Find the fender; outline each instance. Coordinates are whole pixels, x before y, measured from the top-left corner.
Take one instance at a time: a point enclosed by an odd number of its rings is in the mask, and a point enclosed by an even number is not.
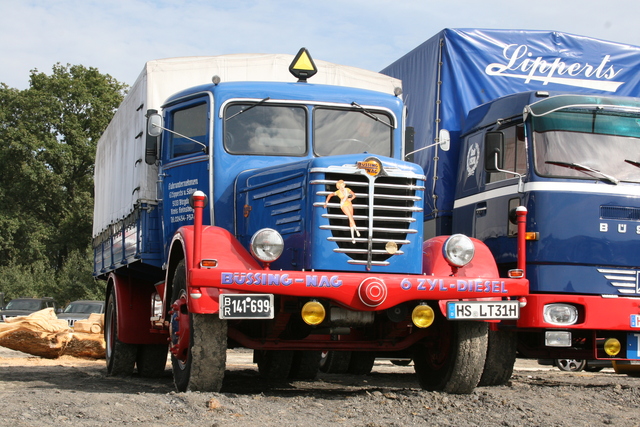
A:
[[[120,342],[131,344],[166,344],[167,340],[166,335],[151,332],[149,320],[151,315],[151,295],[155,290],[154,285],[150,282],[126,276],[116,274],[112,272],[109,277],[109,287],[107,290],[113,289],[116,298],[117,318],[117,337]]]
[[[499,278],[499,273],[497,264],[492,254],[487,246],[479,240],[474,238],[470,238],[475,246],[475,253],[474,257],[470,263],[463,267],[457,268],[453,267],[449,264],[444,256],[443,251],[444,244],[449,236],[438,236],[428,240],[423,243],[423,274],[442,276],[471,277],[486,278]]]
[[[211,270],[223,269],[230,270],[262,270],[262,267],[228,230],[216,226],[203,226],[200,241],[201,246],[200,251],[201,259],[210,260],[215,260],[218,265]],[[164,305],[169,308],[172,289],[171,284],[175,268],[181,259],[184,259],[187,267],[187,285],[191,287],[199,285],[192,282],[190,266],[194,265],[194,245],[195,241],[194,226],[183,226],[177,230],[171,242],[170,257],[168,265],[164,299],[168,303]],[[217,307],[203,310],[198,301],[188,297],[188,307],[191,312],[217,312]],[[215,293],[208,296],[217,302],[219,291],[209,288],[209,292]],[[200,269],[199,265],[201,260],[197,260],[195,264]]]

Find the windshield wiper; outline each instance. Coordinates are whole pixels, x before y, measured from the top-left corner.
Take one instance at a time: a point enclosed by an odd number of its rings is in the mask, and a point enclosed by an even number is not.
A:
[[[598,175],[608,181],[612,183],[617,185],[620,181],[614,177],[592,168],[587,166],[576,163],[563,162],[557,161],[546,161],[545,163],[569,168],[583,172],[589,172],[594,173]]]
[[[391,124],[379,119],[379,118],[369,111],[357,103],[352,101],[351,105],[355,107],[361,112],[372,119],[383,124],[384,125],[388,126],[390,128],[394,128]]]
[[[251,109],[259,105],[260,105],[270,99],[270,97],[267,97],[251,105],[246,108],[244,108],[236,113],[225,119],[225,121],[227,121]]]
[[[625,163],[626,162],[632,165],[640,168],[640,162],[633,161],[631,160],[625,159]]]

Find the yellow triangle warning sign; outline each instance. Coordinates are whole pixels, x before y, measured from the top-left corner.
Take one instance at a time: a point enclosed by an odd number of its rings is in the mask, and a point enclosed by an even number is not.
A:
[[[317,69],[309,53],[306,48],[301,48],[289,67],[289,71],[297,78],[299,82],[304,82],[309,78],[317,73]]]

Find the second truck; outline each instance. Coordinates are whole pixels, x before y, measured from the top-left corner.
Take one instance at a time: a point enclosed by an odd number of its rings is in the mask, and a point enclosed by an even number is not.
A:
[[[497,383],[510,375],[512,367],[487,357],[488,322],[518,319],[529,285],[517,266],[500,277],[495,260],[484,243],[459,234],[423,240],[424,172],[421,166],[405,161],[405,107],[400,97],[401,81],[372,72],[313,60],[304,48],[296,55],[238,55],[149,61],[99,142],[96,156],[94,235],[95,275],[107,281],[105,333],[108,372],[113,375],[130,375],[136,368],[143,377],[162,373],[169,350],[177,390],[221,390],[228,348],[251,348],[261,376],[267,379],[315,378],[323,351],[349,353],[352,369],[367,372],[380,352],[412,356],[419,381],[424,389],[469,394],[482,378],[487,383]],[[524,227],[524,209],[519,217]]]
[[[521,356],[533,358],[611,361],[618,372],[633,373],[640,365],[640,97],[640,47],[552,31],[445,29],[383,70],[385,74],[402,79],[405,101],[409,112],[407,123],[415,129],[415,146],[408,151],[409,157],[424,167],[427,177],[425,197],[425,228],[427,236],[457,232],[476,237],[489,246],[503,272],[516,265],[516,235],[515,210],[521,205],[527,207],[527,273],[531,293],[518,321],[502,322],[497,329],[516,338]],[[443,153],[436,141],[445,129],[450,137],[451,149]]]

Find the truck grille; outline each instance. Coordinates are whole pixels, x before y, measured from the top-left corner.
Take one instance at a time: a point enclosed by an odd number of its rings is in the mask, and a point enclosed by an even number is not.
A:
[[[315,179],[311,183],[317,185],[316,194],[324,200],[328,195],[336,191],[336,182],[343,179],[347,186],[357,195],[352,204],[354,208],[354,217],[360,236],[352,237],[347,216],[341,210],[338,197],[334,197],[330,200],[326,213],[322,215],[329,220],[329,224],[319,227],[332,232],[328,240],[337,244],[333,251],[346,254],[350,259],[349,264],[365,265],[368,267],[389,265],[389,258],[404,254],[402,247],[410,243],[406,235],[418,233],[415,225],[416,219],[412,216],[416,212],[422,212],[422,199],[416,192],[424,190],[424,177],[420,175],[401,173],[393,174],[390,170],[383,175],[371,176],[359,169],[343,167],[338,171],[315,169],[311,172],[325,172],[324,179]]]

